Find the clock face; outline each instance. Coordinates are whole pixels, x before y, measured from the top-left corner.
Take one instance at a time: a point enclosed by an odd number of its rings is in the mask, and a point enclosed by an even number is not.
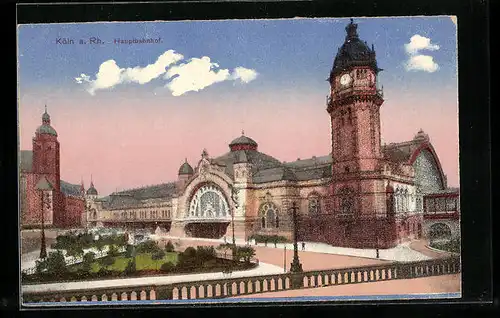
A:
[[[346,85],[350,83],[351,79],[350,75],[349,74],[345,74],[341,76],[340,80],[340,84],[342,85]]]

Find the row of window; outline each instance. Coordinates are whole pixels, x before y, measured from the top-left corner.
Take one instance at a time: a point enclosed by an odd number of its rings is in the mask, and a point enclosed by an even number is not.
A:
[[[138,218],[141,219],[156,219],[160,218],[164,219],[167,218],[171,218],[171,210],[153,210],[153,211],[126,211],[120,212],[119,217],[123,219],[136,219],[137,217],[137,212],[138,212]]]
[[[456,211],[458,207],[458,198],[456,197],[441,197],[437,198],[426,198],[425,201],[425,212],[433,212],[452,211]]]

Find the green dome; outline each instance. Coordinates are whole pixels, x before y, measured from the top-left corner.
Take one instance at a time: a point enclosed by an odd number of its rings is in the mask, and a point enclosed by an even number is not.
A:
[[[179,175],[192,175],[194,172],[193,168],[191,167],[187,161],[183,163],[179,169]]]
[[[252,139],[246,136],[243,135],[233,140],[229,145],[229,146],[240,145],[246,145],[257,146],[257,143]]]
[[[45,121],[50,121],[50,117],[48,113],[46,111],[42,116],[42,120]]]
[[[86,194],[89,195],[98,195],[98,194],[97,190],[93,187],[91,187],[87,190]]]
[[[47,134],[52,135],[57,137],[57,133],[54,128],[53,128],[49,125],[43,124],[37,129],[37,133],[42,134]]]

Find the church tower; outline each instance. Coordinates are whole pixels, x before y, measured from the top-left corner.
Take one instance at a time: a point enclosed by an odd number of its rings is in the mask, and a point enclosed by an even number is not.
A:
[[[57,133],[51,125],[50,116],[47,112],[47,108],[45,105],[45,111],[42,116],[42,125],[38,127],[35,133],[35,137],[33,139],[33,155],[32,172],[40,176],[45,176],[49,182],[53,185],[54,189],[58,192],[60,191],[60,147],[59,142],[57,139]]]
[[[376,181],[381,170],[383,158],[380,141],[380,107],[383,102],[382,91],[378,88],[377,79],[378,74],[381,70],[377,65],[375,50],[360,39],[357,30],[357,24],[352,21],[347,25],[345,41],[338,51],[328,80],[330,84],[330,94],[327,100],[327,110],[331,118],[332,172],[332,194],[336,201],[335,210],[342,215],[354,215],[379,213],[377,208],[378,204],[377,200],[373,194],[381,190],[383,182]]]

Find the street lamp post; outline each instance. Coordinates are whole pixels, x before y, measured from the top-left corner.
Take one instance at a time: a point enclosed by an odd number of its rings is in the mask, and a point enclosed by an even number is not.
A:
[[[41,241],[40,258],[43,259],[47,257],[46,247],[46,243],[44,227],[44,193],[42,189],[41,194]]]
[[[47,179],[43,176],[39,181],[36,186],[36,189],[40,191],[41,201],[41,239],[40,258],[43,259],[47,257],[46,244],[45,231],[45,227],[44,214],[45,206],[46,204],[49,209],[50,207],[50,202],[48,198],[44,203],[44,199],[45,191],[50,191],[54,188],[52,186]]]
[[[291,209],[292,209],[293,227],[293,235],[294,241],[293,245],[294,249],[294,253],[293,260],[290,267],[290,272],[295,273],[299,273],[303,271],[302,269],[302,265],[300,262],[298,254],[298,233],[297,229],[298,225],[297,216],[297,212],[298,208],[296,202],[294,202]]]
[[[283,262],[284,266],[284,271],[286,274],[286,245],[284,245],[284,264]]]
[[[239,206],[237,194],[238,194],[238,189],[234,188],[231,184],[230,186],[231,192],[231,198],[233,202],[234,206],[234,208],[232,211],[231,215],[232,233],[232,242],[234,247],[236,246],[235,241],[235,236],[234,219],[234,215],[236,210]]]

